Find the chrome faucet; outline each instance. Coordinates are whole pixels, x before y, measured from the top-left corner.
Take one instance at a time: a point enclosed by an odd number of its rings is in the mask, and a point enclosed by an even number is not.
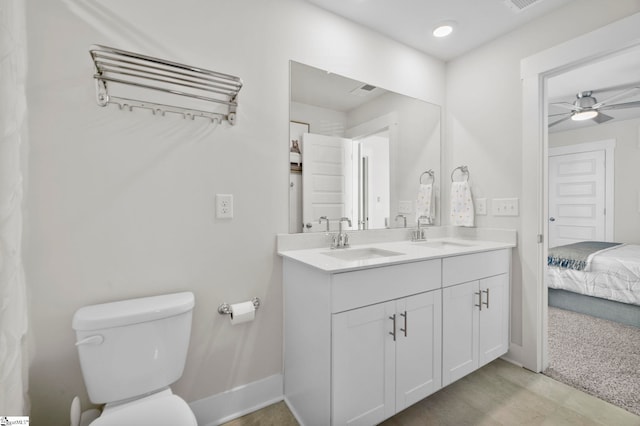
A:
[[[330,229],[330,225],[329,220],[327,216],[321,216],[319,219],[318,223],[321,224],[324,219],[326,222],[326,233],[329,233]]]
[[[396,223],[400,217],[401,218],[403,219],[403,227],[406,228],[407,226],[407,220],[406,215],[400,214],[398,214],[395,218]]]
[[[421,220],[426,219],[428,224],[430,222],[430,218],[427,216],[423,216],[418,217],[417,223],[417,227],[412,233],[412,241],[426,241],[426,229],[421,226],[422,224]]]
[[[350,228],[352,224],[350,219],[346,217],[341,217],[338,222],[339,226],[339,232],[333,236],[333,243],[331,247],[332,249],[341,248],[349,248],[349,236],[343,230],[343,225],[342,225],[344,221],[348,222]]]

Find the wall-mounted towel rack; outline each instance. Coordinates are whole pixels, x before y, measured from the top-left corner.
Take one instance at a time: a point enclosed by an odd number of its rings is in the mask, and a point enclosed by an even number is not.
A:
[[[463,165],[459,166],[454,169],[453,170],[451,174],[451,181],[454,182],[454,175],[457,170],[460,170],[461,173],[466,176],[465,181],[468,181],[470,177],[470,173],[467,166]]]
[[[421,184],[423,184],[423,178],[426,174],[431,180],[431,181],[427,183],[433,184],[435,182],[435,178],[434,171],[431,169],[424,172],[420,175],[419,182]]]
[[[227,121],[232,125],[236,123],[237,97],[243,83],[238,77],[106,46],[96,45],[89,50],[95,66],[94,78],[96,82],[97,101],[100,106],[105,106],[110,103],[118,105],[122,109],[144,108],[162,116],[166,112],[182,114],[184,118],[206,117],[213,122]],[[115,88],[128,90],[125,97],[115,92]],[[155,93],[163,93],[161,102],[154,99]],[[171,102],[165,102],[165,98],[171,98]],[[135,98],[144,97],[144,100]]]

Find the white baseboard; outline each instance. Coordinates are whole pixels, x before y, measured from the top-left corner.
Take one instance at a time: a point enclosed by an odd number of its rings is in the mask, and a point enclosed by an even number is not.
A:
[[[301,419],[294,407],[289,402],[285,394],[284,399],[284,401],[290,411],[296,420],[300,425],[304,426],[304,422]]]
[[[239,386],[233,389],[192,402],[189,404],[196,417],[199,426],[216,426],[270,405],[283,400],[283,378],[282,374],[277,374],[245,385]]]
[[[524,366],[520,363],[506,356],[509,354],[506,355],[501,357],[501,359],[514,365],[518,367],[524,368]]]

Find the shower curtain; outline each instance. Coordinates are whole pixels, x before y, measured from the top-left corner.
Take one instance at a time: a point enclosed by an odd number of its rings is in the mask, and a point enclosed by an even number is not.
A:
[[[26,97],[25,92],[26,70],[26,16],[24,0],[0,0],[0,221],[0,416],[28,416],[27,383],[26,333],[27,329],[26,292],[22,260],[23,170],[25,163],[21,154],[26,148]]]

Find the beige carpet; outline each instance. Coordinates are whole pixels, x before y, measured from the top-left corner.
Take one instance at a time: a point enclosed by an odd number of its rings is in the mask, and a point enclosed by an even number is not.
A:
[[[566,384],[623,408],[640,416],[640,328],[625,325],[557,308],[549,307],[548,327],[550,364],[544,374]]]

